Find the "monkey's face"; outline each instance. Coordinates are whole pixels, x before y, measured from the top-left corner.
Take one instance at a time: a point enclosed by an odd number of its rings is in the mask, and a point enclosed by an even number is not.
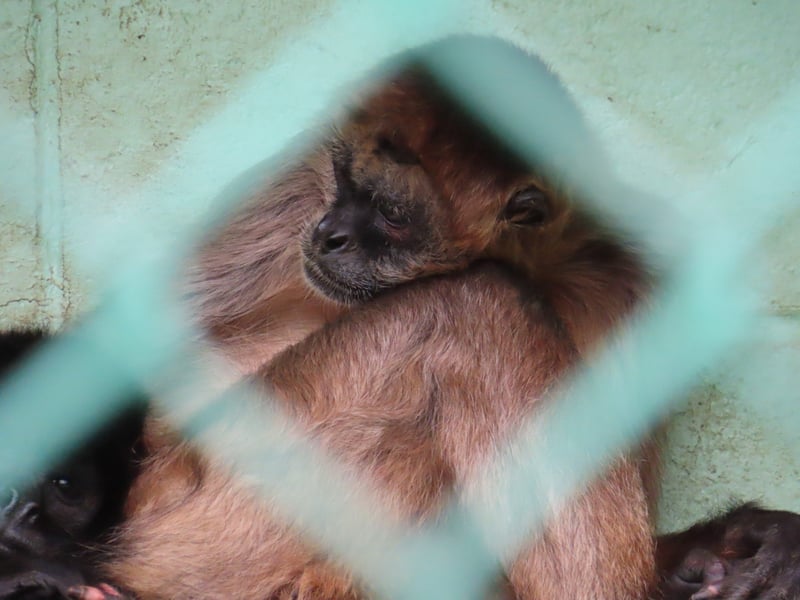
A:
[[[30,483],[23,489],[0,488],[0,554],[18,554],[44,558],[58,556],[77,539],[82,539],[87,529],[99,512],[103,498],[100,473],[93,461],[89,459],[76,459],[36,481]]]
[[[345,304],[368,299],[380,291],[423,276],[455,270],[484,255],[493,242],[518,229],[538,230],[551,221],[556,210],[555,202],[539,180],[455,104],[424,73],[410,71],[393,78],[352,110],[347,120],[335,129],[326,142],[322,156],[329,161],[325,212],[301,237],[305,275],[312,285],[329,298]]]
[[[23,491],[0,487],[0,598],[67,598],[70,587],[84,584],[84,574],[79,567],[78,554],[87,529],[98,513],[102,499],[99,472],[91,461],[77,460],[35,482],[31,482]]]

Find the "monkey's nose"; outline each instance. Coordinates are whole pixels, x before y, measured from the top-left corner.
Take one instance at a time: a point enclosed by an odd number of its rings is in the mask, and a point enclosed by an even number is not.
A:
[[[19,524],[32,524],[36,522],[40,514],[40,506],[38,502],[28,501],[21,503],[17,501],[17,507],[13,512],[15,522]]]
[[[4,514],[13,510],[19,499],[19,494],[16,489],[4,486],[0,486],[0,514]]]
[[[349,248],[351,240],[350,233],[346,227],[329,213],[323,217],[316,227],[312,235],[312,240],[319,249],[322,254],[328,254],[342,251]]]

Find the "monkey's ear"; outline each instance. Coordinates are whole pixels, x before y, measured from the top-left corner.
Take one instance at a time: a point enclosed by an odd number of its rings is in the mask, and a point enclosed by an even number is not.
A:
[[[544,224],[550,216],[551,212],[551,207],[549,199],[543,191],[534,186],[529,186],[514,193],[510,198],[502,213],[502,218],[511,223],[522,225],[535,226]]]

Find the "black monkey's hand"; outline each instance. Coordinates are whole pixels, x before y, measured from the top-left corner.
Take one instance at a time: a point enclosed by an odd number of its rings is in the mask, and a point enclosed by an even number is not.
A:
[[[689,553],[674,576],[699,584],[700,588],[691,595],[691,600],[787,600],[800,597],[800,515],[783,511],[771,511],[747,506],[732,512],[725,529],[724,540],[719,557],[705,550],[695,550]]]
[[[697,594],[706,593],[717,590],[727,574],[727,565],[718,557],[707,550],[698,548],[689,552],[678,566],[663,582],[660,588],[661,592],[658,600],[685,600],[716,596],[698,596]]]
[[[0,579],[0,600],[63,600],[68,598],[67,588],[77,582],[74,579],[61,573],[55,573],[36,570],[30,570]]]

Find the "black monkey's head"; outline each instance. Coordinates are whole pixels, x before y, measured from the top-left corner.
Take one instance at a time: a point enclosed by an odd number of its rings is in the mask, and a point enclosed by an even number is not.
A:
[[[82,584],[91,568],[90,552],[120,518],[125,493],[135,473],[134,449],[142,428],[143,408],[137,405],[120,416],[47,472],[31,474],[23,486],[11,487],[0,482],[0,598],[63,598],[70,586]],[[39,331],[0,333],[0,379],[47,337]]]
[[[104,492],[100,471],[89,457],[75,459],[19,489],[0,486],[0,598],[33,597],[63,597],[70,586],[85,584],[85,569],[82,563],[83,548],[80,543],[93,539],[90,533],[104,500]]]
[[[543,176],[524,164],[453,98],[412,54],[412,61],[370,87],[328,137],[322,152],[314,155],[315,170],[321,174],[325,211],[304,234],[302,242],[305,276],[322,294],[345,304],[369,298],[381,290],[426,275],[459,269],[476,259],[492,255],[497,244],[531,248],[532,254],[542,236],[556,239],[568,218],[568,208],[560,193]],[[457,52],[466,45],[519,55],[521,51],[499,40],[466,37],[447,39],[427,49]],[[547,92],[569,107],[575,106],[558,82],[536,58],[527,57],[533,69],[546,75],[554,85]],[[575,120],[581,121],[579,113],[574,109]]]

